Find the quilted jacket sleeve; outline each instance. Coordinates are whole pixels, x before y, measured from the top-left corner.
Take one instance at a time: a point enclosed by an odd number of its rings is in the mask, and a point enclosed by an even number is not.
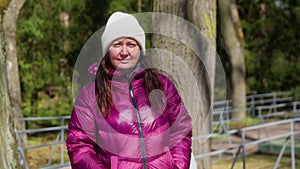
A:
[[[167,77],[164,83],[164,88],[166,96],[168,109],[170,114],[169,115],[169,120],[171,124],[171,134],[170,143],[171,153],[175,164],[175,168],[180,169],[188,169],[190,164],[191,152],[191,145],[192,129],[191,118],[185,107],[181,98],[173,83]]]
[[[72,169],[95,169],[93,168],[101,169],[105,169],[107,168],[102,162],[99,156],[95,150],[96,145],[95,140],[95,135],[96,131],[93,118],[93,105],[92,101],[93,93],[88,91],[86,86],[79,94],[74,106],[69,124],[68,130],[68,134],[66,142],[67,147]]]

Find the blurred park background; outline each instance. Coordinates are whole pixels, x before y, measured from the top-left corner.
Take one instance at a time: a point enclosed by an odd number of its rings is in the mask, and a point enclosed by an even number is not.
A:
[[[224,132],[254,125],[287,120],[288,126],[292,123],[296,125],[299,121],[292,121],[299,117],[300,83],[300,59],[299,55],[300,47],[300,2],[296,0],[153,0],[86,0],[82,1],[74,0],[0,0],[1,18],[1,35],[0,70],[1,74],[0,85],[0,92],[2,96],[0,113],[1,119],[0,127],[1,137],[0,141],[6,148],[0,150],[0,168],[12,168],[23,167],[38,168],[67,163],[68,159],[65,148],[59,145],[65,140],[67,122],[72,110],[73,101],[72,92],[72,81],[74,66],[78,56],[87,40],[100,28],[104,26],[110,14],[116,11],[121,11],[130,13],[151,12],[162,12],[178,16],[190,22],[200,29],[212,44],[221,60],[226,76],[226,93],[223,98],[215,101],[221,101],[230,116],[224,124],[217,123],[214,130]],[[255,149],[247,162],[248,168],[273,168],[281,151],[274,153],[260,151]],[[222,158],[211,157],[207,160],[198,159],[198,168],[230,168],[236,155],[230,152]],[[300,168],[299,156],[295,155],[296,160],[292,157],[290,152],[281,162],[281,168],[292,168],[293,163]],[[231,143],[229,134],[225,136],[212,136],[209,142],[204,145],[200,152],[208,152],[213,149],[213,140],[220,140],[225,139],[227,143]],[[32,150],[24,148],[20,155],[20,148],[28,146],[36,146],[42,144],[49,144],[49,141],[57,142],[57,146],[53,145]],[[262,100],[259,104],[260,108],[254,107],[253,115],[249,113],[251,98],[255,101]],[[174,48],[174,43],[169,40],[163,42],[166,48]],[[150,45],[159,47],[159,42],[153,38]],[[16,131],[25,131],[30,130],[25,134],[16,135]],[[240,132],[236,131],[233,136],[243,136]],[[244,168],[243,164],[237,164],[235,168]],[[33,130],[46,128],[42,133]],[[208,105],[204,108],[208,110],[215,105]],[[267,134],[264,126],[260,133]],[[236,161],[242,163],[241,154]],[[26,163],[22,160],[18,163],[24,155]],[[215,124],[211,123],[208,128],[212,128]],[[215,71],[213,67],[206,71]],[[211,96],[203,96],[209,100]],[[54,117],[45,120],[44,117]],[[269,162],[263,161],[259,162],[264,158]],[[293,132],[288,128],[287,133]],[[199,79],[206,79],[201,75]],[[234,123],[231,119],[237,119]],[[186,52],[181,55],[190,54]]]

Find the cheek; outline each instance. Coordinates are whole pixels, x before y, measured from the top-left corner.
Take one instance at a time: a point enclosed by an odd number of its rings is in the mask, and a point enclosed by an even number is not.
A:
[[[112,60],[116,58],[117,58],[119,52],[115,50],[110,50],[109,52],[109,56],[110,60]]]
[[[139,59],[140,55],[140,51],[135,51],[131,52],[132,57],[137,58],[135,59]]]

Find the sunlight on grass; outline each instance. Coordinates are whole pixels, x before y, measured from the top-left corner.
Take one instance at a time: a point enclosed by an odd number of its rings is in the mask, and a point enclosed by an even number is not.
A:
[[[273,155],[257,154],[253,154],[251,155],[247,155],[246,160],[246,169],[272,169],[275,165],[278,155]],[[221,160],[215,163],[213,163],[212,168],[213,169],[230,169],[232,165],[233,161],[233,159],[229,160]],[[291,160],[290,156],[283,156],[278,167],[278,169],[290,169],[291,167]],[[243,167],[243,163],[241,158],[239,158],[236,162],[234,168],[235,169],[242,169]],[[299,168],[300,166],[299,162],[299,158],[296,158],[296,168]]]
[[[56,149],[54,152],[55,146],[50,146],[34,149],[32,149],[25,151],[28,164],[30,169],[38,169],[42,167],[47,167],[48,161],[50,159],[52,151],[54,151],[52,160],[50,165],[57,165],[61,163],[60,158],[61,149],[61,145],[59,144],[60,145],[56,145]],[[56,138],[56,134],[44,134],[46,135],[33,136],[29,137],[28,146],[34,146],[44,144],[49,144],[54,143]],[[65,163],[69,161],[67,154],[66,146],[64,144],[64,161]]]

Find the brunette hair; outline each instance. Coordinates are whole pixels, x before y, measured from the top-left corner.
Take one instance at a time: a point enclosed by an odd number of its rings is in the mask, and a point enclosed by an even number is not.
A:
[[[110,107],[114,105],[112,105],[112,100],[111,85],[108,73],[110,68],[113,68],[109,58],[109,54],[107,53],[102,60],[99,65],[98,70],[96,74],[95,83],[96,101],[100,112],[105,119],[109,118],[110,111]],[[159,77],[159,75],[158,71],[154,68],[146,68],[144,73],[144,79],[145,81],[144,86],[149,97],[150,92],[155,89],[162,89],[162,83]],[[146,59],[146,57],[141,54],[139,62],[141,63],[141,66],[145,68],[150,65],[151,65],[151,59]]]

